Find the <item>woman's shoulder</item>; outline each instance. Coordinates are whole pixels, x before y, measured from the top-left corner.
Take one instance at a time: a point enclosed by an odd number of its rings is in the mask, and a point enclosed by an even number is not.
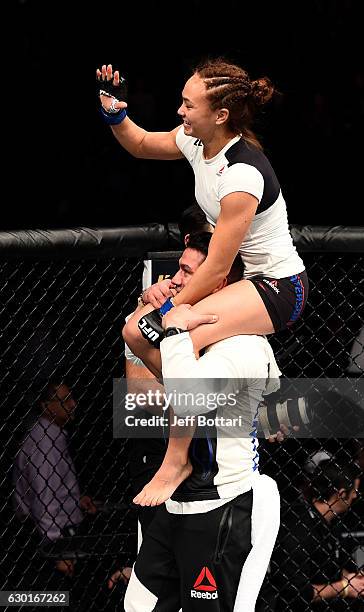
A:
[[[229,167],[230,167],[238,163],[243,163],[255,166],[257,169],[271,167],[270,161],[262,149],[260,149],[242,138],[241,137],[238,141],[233,143],[225,152],[225,156],[229,163]]]
[[[203,145],[202,141],[193,137],[184,134],[183,126],[182,125],[176,134],[176,145],[187,159],[191,163],[199,152],[202,156]]]
[[[260,189],[260,196],[258,197],[259,201],[263,195],[263,191],[270,204],[274,203],[278,197],[280,190],[280,184],[273,168],[268,158],[262,150],[240,138],[237,142],[233,143],[225,152],[226,166],[224,173],[225,180],[235,180],[240,177],[249,178],[254,181],[258,181]]]

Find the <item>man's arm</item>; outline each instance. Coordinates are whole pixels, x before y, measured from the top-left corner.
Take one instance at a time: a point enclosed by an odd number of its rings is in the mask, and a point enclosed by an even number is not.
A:
[[[338,581],[329,584],[313,585],[314,591],[314,597],[313,601],[317,602],[324,599],[331,599],[336,597],[349,598],[353,598],[364,597],[364,575],[352,573],[347,575]]]
[[[163,394],[164,388],[155,375],[140,359],[136,357],[125,342],[125,371],[128,389],[128,393],[145,394],[150,390],[154,392],[159,391]],[[142,312],[149,311],[162,305],[167,298],[175,294],[170,287],[175,285],[169,278],[152,285],[144,291],[138,301],[135,311],[126,318],[126,322],[133,320],[137,322],[141,316]],[[164,412],[159,404],[145,406],[145,410],[153,414],[159,415]],[[150,347],[152,354],[158,353],[158,365],[160,366],[159,352]]]
[[[125,366],[128,393],[131,393],[136,395],[140,394],[149,397],[158,397],[157,392],[163,395],[164,391],[163,386],[150,371],[146,366],[134,364],[131,360],[126,359]],[[164,414],[162,406],[158,403],[152,404],[150,403],[142,407],[146,412],[157,415],[162,415]],[[149,393],[151,390],[152,394]]]
[[[170,378],[176,377],[191,378],[197,378],[206,376],[209,371],[210,377],[213,370],[207,368],[207,361],[215,360],[215,356],[205,354],[203,360],[199,360],[199,356],[195,355],[191,338],[188,332],[202,324],[212,324],[218,321],[218,315],[201,315],[192,311],[190,305],[182,304],[173,308],[166,313],[162,320],[162,326],[164,330],[174,327],[187,332],[171,338],[165,338],[161,345],[161,352],[163,377]],[[167,340],[172,340],[172,342],[167,342]]]
[[[314,550],[321,544],[308,525],[302,522],[299,516],[289,521],[282,517],[282,524],[277,546],[272,561],[272,578],[279,591],[280,601],[287,605],[294,600],[297,610],[306,610],[310,603],[322,600],[344,597],[354,598],[364,593],[364,577],[353,574],[345,578],[329,583],[313,584],[309,578],[319,569],[311,563]]]
[[[164,279],[164,280],[154,284],[144,290],[141,296],[138,300],[138,303],[135,311],[126,318],[126,322],[131,322],[137,324],[141,316],[149,313],[153,310],[162,306],[168,298],[174,297],[176,295],[177,291],[173,282],[169,279]]]
[[[138,321],[143,315],[148,314],[163,304],[167,298],[173,295],[170,291],[171,282],[168,278],[163,281],[153,285],[143,292],[133,313],[127,316],[125,320],[126,322],[122,332],[125,343],[125,355],[129,370],[127,376],[131,374],[130,368],[130,364],[134,364],[137,367],[144,368],[148,375],[154,377],[158,380],[161,375],[161,363],[159,351],[147,344],[141,335],[138,326]],[[134,353],[128,344],[128,337],[126,331],[131,325],[135,330],[139,341],[143,347],[143,361],[138,357]],[[135,375],[136,379],[142,371],[135,370],[130,378]]]
[[[162,372],[166,393],[172,395],[176,393],[186,398],[186,403],[173,403],[174,412],[179,416],[199,415],[215,409],[212,402],[195,402],[197,394],[201,398],[212,393],[222,393],[227,392],[224,386],[224,381],[228,382],[233,377],[237,378],[234,362],[229,354],[217,354],[213,351],[204,353],[201,357],[197,357],[194,352],[193,343],[187,330],[176,335],[165,338],[161,343],[160,349],[162,361]],[[163,317],[162,324],[165,329],[173,327],[190,330],[201,324],[214,323],[217,319],[217,315],[200,315],[191,311],[189,305],[181,305],[172,309]]]

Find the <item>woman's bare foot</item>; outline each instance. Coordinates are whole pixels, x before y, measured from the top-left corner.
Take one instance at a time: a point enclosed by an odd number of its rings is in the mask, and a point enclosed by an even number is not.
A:
[[[155,506],[163,503],[168,500],[180,484],[189,477],[192,471],[192,466],[189,461],[187,464],[180,465],[172,464],[163,464],[151,480],[133,500],[134,503],[143,506]]]

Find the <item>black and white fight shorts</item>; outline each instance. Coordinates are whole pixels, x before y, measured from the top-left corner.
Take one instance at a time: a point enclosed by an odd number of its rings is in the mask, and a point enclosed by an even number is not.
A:
[[[281,331],[290,327],[300,318],[306,305],[309,288],[307,273],[304,271],[299,274],[293,275],[289,277],[278,279],[262,276],[254,276],[249,279],[254,285],[263,301],[274,327],[275,332]]]

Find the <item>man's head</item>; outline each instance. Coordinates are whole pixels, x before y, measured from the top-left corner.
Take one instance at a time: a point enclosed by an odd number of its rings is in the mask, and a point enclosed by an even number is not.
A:
[[[49,380],[40,397],[40,403],[42,411],[42,416],[62,427],[68,422],[74,420],[74,413],[76,406],[76,402],[72,396],[72,392],[65,382],[56,380]]]
[[[310,485],[310,497],[312,502],[329,523],[335,516],[341,514],[347,511],[357,496],[357,490],[360,484],[360,471],[356,464],[340,466],[333,460],[323,460],[313,473]]]
[[[192,233],[212,232],[214,228],[207,220],[205,214],[198,204],[195,203],[185,209],[181,215],[178,225],[182,243],[186,246],[189,238]]]
[[[179,269],[172,279],[179,291],[186,286],[195,272],[207,257],[210,241],[213,233],[204,231],[202,232],[194,232],[189,235],[186,247],[181,256],[179,262]],[[239,253],[235,258],[227,277],[222,283],[214,292],[218,291],[228,284],[236,282],[242,278],[244,273],[244,266]]]

